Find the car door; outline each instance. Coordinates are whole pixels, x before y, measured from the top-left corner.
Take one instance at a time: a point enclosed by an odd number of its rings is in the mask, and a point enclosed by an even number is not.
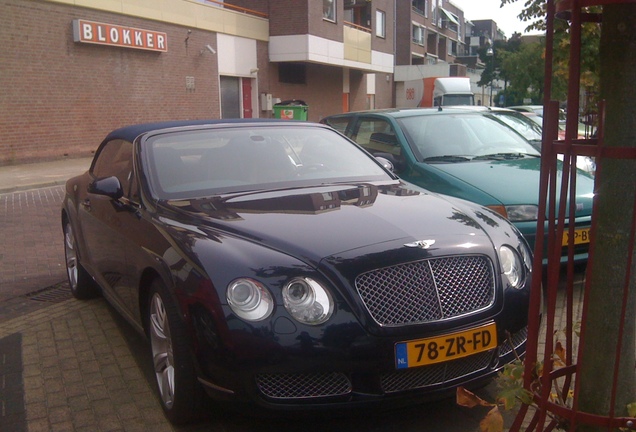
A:
[[[374,116],[359,116],[356,120],[351,122],[347,130],[347,135],[358,144],[375,156],[387,158],[393,165],[395,173],[399,175],[404,174],[409,167],[407,160],[407,156],[404,147],[406,145],[396,131],[395,127],[388,119]]]
[[[119,181],[125,194],[129,193],[132,173],[132,143],[119,139],[104,143],[99,149],[91,170],[92,182],[79,206],[78,215],[82,232],[93,272],[109,299],[122,306],[130,302],[129,296],[131,281],[131,272],[127,265],[126,245],[130,234],[130,224],[137,217],[126,202],[126,195],[118,200],[99,194],[90,192],[91,187],[97,180],[115,176]]]

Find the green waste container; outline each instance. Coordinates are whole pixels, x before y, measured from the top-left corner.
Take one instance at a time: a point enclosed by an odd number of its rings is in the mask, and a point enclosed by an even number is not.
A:
[[[304,101],[300,100],[286,100],[274,105],[273,107],[274,113],[274,117],[278,119],[295,120],[300,120],[307,121],[308,106]]]

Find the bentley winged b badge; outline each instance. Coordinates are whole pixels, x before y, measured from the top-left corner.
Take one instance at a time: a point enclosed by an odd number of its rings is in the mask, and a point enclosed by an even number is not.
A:
[[[435,240],[430,239],[428,240],[419,240],[410,243],[404,244],[404,246],[412,248],[416,248],[427,249],[431,247],[435,242]]]

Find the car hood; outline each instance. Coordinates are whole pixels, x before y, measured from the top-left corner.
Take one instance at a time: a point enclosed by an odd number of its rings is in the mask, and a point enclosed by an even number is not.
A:
[[[482,225],[499,225],[502,221],[490,219],[493,215],[479,207],[452,201],[438,195],[408,188],[403,183],[390,185],[356,184],[273,191],[165,202],[164,206],[183,227],[188,225],[197,230],[213,229],[217,237],[225,235],[242,238],[305,260],[316,266],[323,258],[336,255],[355,256],[404,246],[411,243],[413,249],[421,248],[419,241],[434,241],[436,249],[449,253],[470,243],[474,252],[491,254],[493,248],[492,241]]]
[[[454,177],[490,196],[500,204],[506,205],[525,204],[537,204],[539,200],[541,158],[535,157],[527,157],[527,158],[507,160],[475,161],[460,163],[430,164],[434,168]],[[577,186],[577,192],[576,196],[577,208],[576,216],[591,215],[594,184],[594,180],[588,175],[579,171],[576,178]],[[561,169],[557,178],[557,184],[561,185]]]

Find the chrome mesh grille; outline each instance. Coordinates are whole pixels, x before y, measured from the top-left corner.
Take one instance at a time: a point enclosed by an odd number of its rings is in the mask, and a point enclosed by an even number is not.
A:
[[[256,377],[257,386],[264,395],[271,398],[280,399],[315,398],[317,397],[338,396],[345,395],[351,393],[352,389],[351,383],[346,375],[334,372],[334,373],[279,374],[261,374]]]
[[[465,376],[487,368],[492,357],[492,352],[485,352],[456,360],[449,362],[442,363],[400,371],[395,371],[381,375],[381,380],[382,390],[386,393],[392,393],[442,384]]]
[[[493,271],[488,258],[481,256],[459,256],[426,260],[378,269],[359,275],[356,279],[356,288],[370,314],[377,323],[384,326],[395,326],[422,323],[455,317],[470,313],[490,306],[494,300],[494,282]]]

